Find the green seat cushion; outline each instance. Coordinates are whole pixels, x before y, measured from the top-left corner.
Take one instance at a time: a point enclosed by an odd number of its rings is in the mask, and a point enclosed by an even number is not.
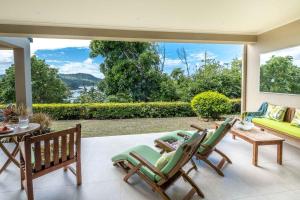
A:
[[[131,156],[128,154],[131,152],[135,152],[142,156],[145,159],[155,166],[155,164],[161,156],[161,154],[153,149],[145,145],[141,145],[129,149],[126,151],[113,157],[112,160],[113,162],[122,161],[126,160],[135,166],[138,165],[139,162]],[[162,173],[166,175],[175,167],[178,162],[182,157],[183,153],[183,147],[185,144],[185,142],[189,142],[192,141],[197,138],[197,134],[193,134],[190,139],[184,142],[179,146],[170,160],[161,170]],[[141,167],[141,171],[152,180],[157,182],[161,180],[161,177],[153,173],[152,171],[145,167]]]
[[[149,147],[145,145],[141,145],[134,147],[127,150],[122,153],[112,157],[112,161],[115,162],[123,160],[125,160],[129,162],[133,165],[135,166],[139,164],[139,163],[140,162],[128,154],[131,152],[135,152],[142,156],[145,159],[154,165],[161,156],[161,154],[150,147]],[[141,171],[152,180],[154,181],[157,179],[156,174],[152,172],[152,171],[145,167],[143,167],[142,166]]]
[[[287,134],[300,138],[300,128],[292,125],[291,124],[287,122],[283,122],[275,121],[270,119],[264,118],[253,118],[252,122],[274,129]]]

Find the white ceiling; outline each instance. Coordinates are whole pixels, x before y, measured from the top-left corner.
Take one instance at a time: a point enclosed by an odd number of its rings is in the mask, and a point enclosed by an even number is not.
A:
[[[296,20],[300,18],[300,0],[25,0],[0,0],[0,24],[15,24],[38,25],[98,28],[120,29],[131,30],[142,30],[179,32],[214,33],[253,34],[258,34],[272,29]]]

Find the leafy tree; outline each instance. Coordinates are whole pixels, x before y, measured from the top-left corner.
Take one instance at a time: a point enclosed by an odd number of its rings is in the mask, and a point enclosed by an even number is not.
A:
[[[105,98],[102,92],[101,92],[94,87],[92,87],[88,90],[85,86],[83,90],[83,91],[80,92],[80,96],[75,101],[75,102],[86,103],[93,103],[104,102],[105,100]]]
[[[260,87],[261,91],[270,92],[287,93],[300,94],[300,68],[293,64],[293,57],[291,56],[284,56],[286,57],[278,56],[272,56],[266,63],[261,66],[260,73]]]
[[[193,76],[193,80],[190,89],[190,93],[191,97],[198,93],[204,92],[209,90],[216,91],[225,95],[231,98],[240,98],[241,92],[241,69],[242,65],[241,61],[237,59],[233,59],[229,67],[226,68],[225,66],[220,64],[220,62],[214,59],[208,59],[205,65],[201,66]]]
[[[150,97],[157,97],[157,92],[160,91],[160,84],[162,80],[162,73],[160,70],[159,61],[159,56],[153,44],[148,42],[132,42],[110,41],[103,41],[95,40],[90,43],[90,57],[94,58],[100,55],[106,60],[100,65],[100,71],[103,73],[105,77],[98,87],[104,92],[106,96],[122,94],[132,97],[132,101],[146,101],[155,100]]]
[[[52,68],[47,64],[46,64],[44,60],[38,59],[35,55],[31,59],[31,65],[32,87],[32,94],[34,103],[54,103],[63,102],[70,94],[69,90],[59,77],[57,69]],[[13,65],[7,69],[5,74],[0,82],[0,102],[16,102],[15,93],[15,68]]]

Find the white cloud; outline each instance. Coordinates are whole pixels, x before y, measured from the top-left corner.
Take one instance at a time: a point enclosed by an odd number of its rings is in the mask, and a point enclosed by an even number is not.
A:
[[[88,58],[83,62],[67,62],[64,64],[56,65],[52,65],[50,66],[56,68],[60,71],[58,72],[64,74],[68,74],[83,73],[90,74],[98,78],[104,78],[104,75],[100,72],[98,63],[94,63],[93,64],[92,59]]]
[[[294,47],[280,50],[267,53],[261,54],[260,59],[260,64],[265,64],[273,55],[278,56],[292,56],[294,59],[294,64],[297,64],[295,65],[300,66],[300,46],[296,46],[298,47]]]
[[[191,54],[188,58],[189,60],[194,61],[198,61],[198,62],[204,59],[205,57],[205,50],[204,52],[200,52]],[[216,58],[217,56],[212,53],[213,52],[208,52],[207,50],[206,54],[207,58],[212,59]]]
[[[12,65],[13,63],[13,51],[11,50],[0,50],[0,74],[4,74],[6,69]]]
[[[90,40],[83,40],[75,39],[77,40],[69,39],[58,39],[40,38],[34,38],[32,43],[31,44],[31,51],[33,55],[35,51],[40,50],[49,50],[71,47],[79,47],[88,48],[90,43]]]
[[[182,64],[181,60],[179,59],[174,59],[166,58],[165,61],[165,65],[168,66],[175,66],[176,65],[177,66]]]

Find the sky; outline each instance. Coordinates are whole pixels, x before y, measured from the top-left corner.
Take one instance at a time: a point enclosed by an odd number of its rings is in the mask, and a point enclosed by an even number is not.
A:
[[[266,53],[260,55],[260,63],[261,65],[266,63],[266,61],[270,59],[273,55],[278,56],[292,56],[293,58],[293,63],[299,67],[300,67],[300,46],[295,46],[297,47],[293,47],[279,50]]]
[[[80,73],[86,73],[91,74],[99,78],[103,78],[103,74],[99,71],[99,64],[103,62],[104,58],[98,57],[93,59],[89,58],[89,46],[90,40],[55,39],[39,38],[34,38],[31,44],[31,54],[45,60],[50,66],[59,70],[59,73],[67,74]],[[204,57],[205,52],[207,52],[208,57],[217,59],[222,63],[228,63],[234,58],[241,58],[242,52],[242,45],[218,44],[206,44],[184,43],[158,43],[161,47],[164,46],[166,51],[165,72],[169,73],[176,67],[185,67],[177,55],[177,49],[181,48],[185,48],[191,68],[196,65],[201,63],[201,61]],[[0,74],[4,74],[6,69],[13,63],[13,52],[6,50],[0,50]]]

